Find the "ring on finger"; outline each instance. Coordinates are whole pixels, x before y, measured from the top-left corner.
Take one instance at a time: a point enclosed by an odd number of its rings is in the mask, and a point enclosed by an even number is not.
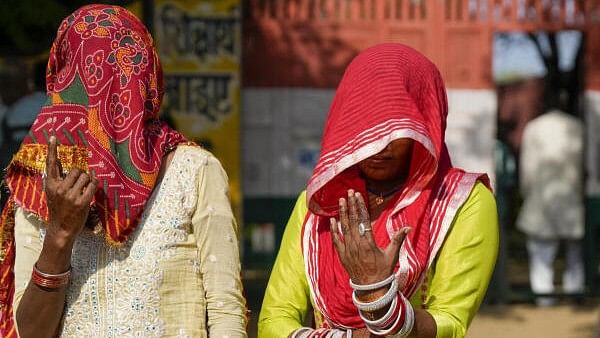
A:
[[[360,236],[364,236],[367,231],[372,231],[372,228],[369,226],[368,228],[362,221],[358,226],[359,234]]]

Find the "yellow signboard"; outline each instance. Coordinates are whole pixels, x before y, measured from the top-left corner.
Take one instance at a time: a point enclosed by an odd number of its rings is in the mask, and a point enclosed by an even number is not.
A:
[[[240,133],[240,75],[241,41],[240,20],[241,6],[239,0],[156,0],[154,12],[154,33],[164,71],[166,92],[164,108],[168,117],[172,120],[176,128],[192,140],[202,144],[221,161],[229,177],[231,199],[237,217],[241,216]]]

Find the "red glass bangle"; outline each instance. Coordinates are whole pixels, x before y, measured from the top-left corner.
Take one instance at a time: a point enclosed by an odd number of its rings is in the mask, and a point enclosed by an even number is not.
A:
[[[42,272],[34,264],[32,272],[31,281],[35,284],[41,287],[51,289],[57,289],[62,287],[68,284],[70,277],[71,269],[69,268],[66,272],[58,274],[50,274]]]

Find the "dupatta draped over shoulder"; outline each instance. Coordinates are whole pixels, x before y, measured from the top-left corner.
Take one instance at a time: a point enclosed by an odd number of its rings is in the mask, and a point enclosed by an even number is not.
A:
[[[136,227],[157,179],[163,156],[186,139],[157,118],[163,94],[163,74],[152,38],[140,19],[122,7],[102,5],[89,5],[79,9],[62,21],[50,52],[46,76],[48,100],[40,112],[18,152],[7,169],[5,181],[11,195],[3,212],[0,227],[0,337],[16,337],[13,319],[12,301],[14,290],[14,210],[19,207],[48,222],[48,210],[42,181],[50,135],[56,135],[59,144],[58,155],[64,172],[77,168],[96,177],[100,183],[92,204],[92,211],[97,214],[109,242],[117,245],[124,242]]]
[[[468,197],[475,183],[479,180],[489,185],[487,176],[465,172],[452,166],[444,139],[448,106],[443,80],[435,65],[418,52],[404,45],[388,43],[375,46],[360,53],[347,68],[337,90],[327,118],[320,157],[307,186],[307,202],[309,209],[302,231],[302,246],[308,283],[317,309],[324,317],[326,326],[338,328],[360,328],[365,327],[351,298],[352,290],[349,285],[349,276],[341,264],[333,246],[329,229],[329,217],[338,215],[338,199],[347,195],[347,189],[353,189],[367,196],[365,181],[359,176],[357,163],[383,150],[391,141],[401,138],[409,138],[415,141],[407,180],[397,195],[388,205],[375,224],[373,235],[380,248],[386,247],[394,233],[404,226],[412,227],[401,249],[396,274],[401,291],[409,299],[419,287],[440,248],[458,210]]]

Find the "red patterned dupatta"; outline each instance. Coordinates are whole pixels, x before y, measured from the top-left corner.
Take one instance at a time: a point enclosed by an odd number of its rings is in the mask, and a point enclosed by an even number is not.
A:
[[[12,301],[14,290],[14,211],[17,206],[47,221],[48,213],[42,182],[49,135],[56,135],[59,142],[58,153],[64,172],[77,168],[92,173],[100,182],[93,203],[93,210],[99,217],[109,242],[116,244],[123,243],[137,226],[142,212],[156,181],[163,156],[177,145],[186,141],[184,137],[157,119],[163,93],[163,78],[162,71],[152,38],[140,20],[124,8],[104,5],[89,5],[81,8],[62,21],[50,52],[47,73],[48,102],[41,110],[28,135],[7,169],[6,182],[11,194],[0,224],[0,334],[3,338],[16,336],[12,316]]]
[[[374,226],[373,236],[380,247],[385,247],[389,244],[391,236],[403,226],[410,226],[412,229],[402,247],[396,273],[401,289],[405,296],[411,297],[419,286],[442,244],[457,211],[467,198],[477,180],[489,184],[486,175],[470,174],[452,167],[444,140],[447,112],[447,102],[444,84],[437,68],[423,56],[411,48],[398,44],[382,44],[363,51],[349,65],[338,88],[330,110],[324,132],[321,155],[307,187],[308,214],[303,227],[302,245],[306,272],[312,296],[317,309],[324,317],[326,327],[347,328],[360,328],[365,326],[352,302],[348,275],[340,262],[331,240],[328,217],[337,215],[338,199],[347,195],[347,189],[351,188],[367,196],[366,187],[355,164],[381,151],[394,139],[409,138],[415,140],[409,174],[404,186],[382,214]]]

